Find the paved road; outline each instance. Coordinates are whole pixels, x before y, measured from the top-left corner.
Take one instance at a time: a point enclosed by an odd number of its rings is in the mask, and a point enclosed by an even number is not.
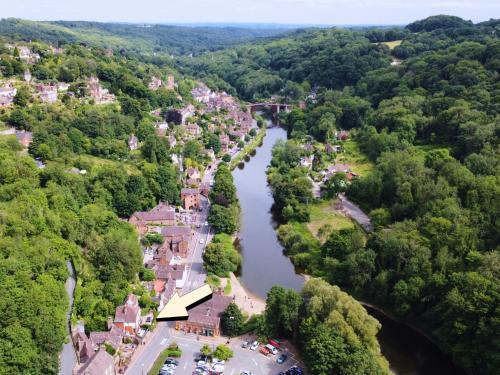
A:
[[[190,246],[191,252],[186,263],[187,267],[187,278],[181,293],[184,294],[200,286],[205,282],[206,276],[203,267],[202,255],[205,247],[212,237],[209,226],[204,225],[207,218],[209,207],[209,200],[202,196],[202,212],[197,213],[197,218],[196,222],[202,225],[198,228],[195,226],[193,235]],[[145,375],[148,371],[160,353],[167,347],[170,342],[171,336],[168,328],[174,326],[174,322],[158,322],[157,328],[152,332],[151,336],[147,338],[144,346],[140,348],[133,358],[133,362],[126,372],[127,375]],[[203,183],[210,183],[213,179],[216,166],[206,170],[203,179]],[[203,244],[199,242],[203,238]]]
[[[348,215],[357,222],[367,231],[373,231],[373,226],[370,219],[358,206],[347,199],[344,194],[339,194],[339,198],[341,202],[343,209],[346,213]]]

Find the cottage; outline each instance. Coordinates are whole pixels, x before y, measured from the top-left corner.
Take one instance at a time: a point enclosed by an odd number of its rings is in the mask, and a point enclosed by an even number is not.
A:
[[[134,212],[130,218],[129,223],[135,226],[138,231],[140,235],[144,235],[148,231],[147,226],[166,225],[175,225],[175,209],[164,202],[160,202],[160,203],[149,211],[142,211]]]
[[[90,77],[87,81],[87,89],[91,98],[93,98],[97,104],[104,104],[113,102],[115,100],[115,96],[106,89],[102,88],[98,78],[96,77]]]
[[[38,93],[39,97],[42,102],[52,104],[50,103],[55,103],[57,100],[58,91],[57,90],[57,86],[51,85],[49,85],[39,84],[35,86],[35,89]]]
[[[20,60],[21,60],[28,64],[36,64],[40,59],[40,55],[37,53],[33,53],[28,47],[24,46],[19,46],[18,48],[19,56]]]
[[[173,75],[171,74],[170,73],[167,77],[166,89],[167,88],[169,90],[174,90],[175,86],[175,79]]]
[[[16,137],[18,141],[22,147],[27,148],[29,147],[33,140],[33,136],[31,132],[23,131],[17,131],[16,133]]]
[[[13,87],[7,87],[9,86],[5,87],[0,87],[0,107],[5,107],[10,106],[13,102],[14,98],[17,93],[17,89]]]
[[[78,363],[82,364],[87,362],[95,353],[95,348],[90,340],[85,333],[83,327],[79,327],[72,333],[72,339],[76,354]]]
[[[162,245],[163,250],[169,250],[173,254],[178,255],[182,257],[187,257],[188,252],[189,248],[189,243],[191,239],[191,231],[190,227],[184,226],[171,226],[162,228],[161,233],[164,238],[164,242]]]
[[[157,77],[153,76],[151,79],[150,83],[148,85],[149,89],[155,91],[159,89],[161,87],[162,83],[161,79]]]
[[[129,294],[126,299],[124,305],[118,306],[116,309],[115,314],[114,325],[119,328],[126,333],[124,334],[132,335],[136,334],[140,326],[140,322],[141,310],[139,305],[137,295]]]
[[[341,132],[336,132],[336,135],[335,133],[337,140],[339,140],[344,141],[348,139],[349,136],[349,132],[344,130],[339,131]]]
[[[169,136],[168,139],[169,146],[172,148],[176,146],[177,142],[176,138],[173,136]]]
[[[192,136],[199,136],[201,133],[201,128],[196,124],[188,124],[186,127],[186,131]]]
[[[223,153],[227,153],[229,150],[230,141],[229,137],[225,134],[221,134],[219,138],[221,146],[221,150]]]
[[[302,157],[300,160],[300,165],[303,167],[308,168],[312,167],[312,166],[314,159],[314,155],[313,155],[306,157]]]
[[[23,78],[25,81],[25,82],[29,83],[31,81],[32,77],[32,76],[29,70],[27,69],[26,69],[23,74]]]
[[[196,168],[191,167],[186,170],[186,175],[188,179],[194,179],[196,180],[201,179],[201,175],[200,171]]]
[[[220,321],[223,313],[232,301],[231,297],[226,296],[216,293],[214,293],[211,299],[195,307],[190,310],[188,319],[183,321],[177,321],[175,326],[176,330],[181,330],[186,332],[209,336],[214,336],[216,337],[220,335]]]
[[[195,107],[191,104],[190,104],[185,107],[181,109],[171,109],[167,111],[166,116],[166,120],[169,122],[174,122],[175,124],[179,124],[184,125],[189,117],[192,117],[195,113]]]
[[[114,364],[114,358],[104,350],[100,350],[92,356],[82,367],[75,371],[73,371],[74,375],[116,375]]]
[[[90,332],[89,338],[94,348],[101,348],[107,344],[111,346],[116,350],[118,350],[120,346],[125,335],[124,331],[117,326],[113,324],[109,331],[95,332]]]
[[[128,146],[130,150],[136,150],[138,147],[138,138],[133,134],[131,134],[128,139]]]
[[[181,193],[181,199],[183,203],[184,208],[187,209],[199,209],[200,207],[200,193],[199,189],[182,188]]]

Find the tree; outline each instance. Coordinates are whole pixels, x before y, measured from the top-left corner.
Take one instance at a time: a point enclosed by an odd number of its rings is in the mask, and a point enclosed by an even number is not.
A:
[[[228,163],[231,161],[231,156],[229,154],[225,154],[222,158],[222,161]]]
[[[21,107],[25,107],[29,104],[28,103],[31,98],[31,94],[27,86],[23,86],[18,89],[13,101],[15,102],[13,103]]]
[[[230,272],[235,272],[241,263],[241,257],[232,244],[231,237],[227,235],[218,234],[213,239],[212,243],[208,244],[203,255],[204,266],[208,273],[214,274],[220,277],[227,277]]]
[[[302,299],[298,293],[291,289],[286,289],[280,286],[273,286],[268,293],[266,301],[266,312],[265,314],[270,336],[283,336],[293,338],[297,331],[299,322],[300,310],[302,303]]]
[[[233,234],[238,228],[239,214],[239,210],[236,205],[232,205],[228,207],[223,206],[218,204],[212,204],[208,218],[208,222],[213,228],[216,233],[220,233]]]
[[[209,357],[211,355],[212,351],[209,345],[205,344],[204,344],[200,350],[200,353],[206,357]]]
[[[222,330],[224,334],[230,337],[238,336],[243,328],[244,322],[244,318],[242,313],[238,306],[234,303],[231,303],[226,309],[223,314],[221,318],[221,322]]]
[[[218,345],[213,353],[213,357],[222,360],[226,361],[233,357],[234,355],[233,351],[230,348],[223,344],[219,345]]]

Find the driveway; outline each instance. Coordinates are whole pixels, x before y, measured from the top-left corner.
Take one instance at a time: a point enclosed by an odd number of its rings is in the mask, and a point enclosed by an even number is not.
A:
[[[344,211],[346,215],[350,217],[361,225],[368,232],[373,230],[373,226],[370,219],[358,206],[347,199],[344,194],[339,194],[339,198],[342,206],[342,210]]]

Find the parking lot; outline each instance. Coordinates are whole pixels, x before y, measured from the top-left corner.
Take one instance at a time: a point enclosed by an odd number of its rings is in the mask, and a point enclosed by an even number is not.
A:
[[[238,375],[244,371],[248,371],[255,375],[277,375],[280,371],[285,371],[298,363],[293,354],[285,347],[276,355],[270,355],[266,356],[260,353],[258,349],[254,351],[247,349],[241,347],[242,339],[232,339],[228,346],[234,351],[234,357],[225,363],[224,374],[231,375]],[[202,346],[206,343],[214,349],[219,344],[212,339],[204,338],[197,339],[196,335],[186,334],[176,334],[171,339],[172,342],[176,342],[182,350],[182,356],[179,360],[179,364],[174,373],[179,375],[192,374],[196,367],[195,359],[198,355]],[[287,354],[289,358],[281,365],[276,362],[277,357],[282,353]]]

